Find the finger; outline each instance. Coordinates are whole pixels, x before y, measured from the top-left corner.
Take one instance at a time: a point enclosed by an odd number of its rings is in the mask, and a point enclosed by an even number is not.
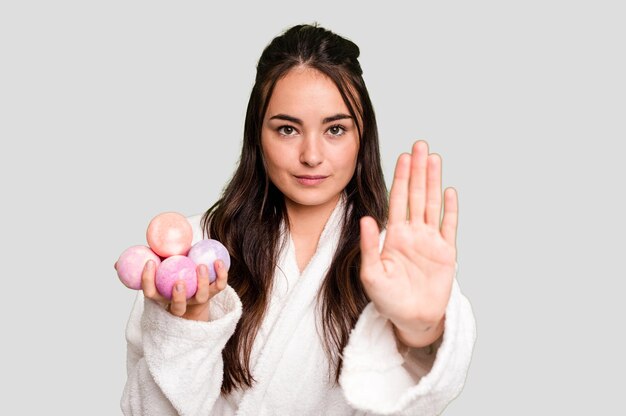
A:
[[[186,309],[186,295],[185,284],[183,280],[177,281],[172,290],[172,299],[170,305],[169,310],[172,314],[180,317],[185,313]]]
[[[441,191],[441,157],[437,154],[429,154],[428,159],[427,200],[426,203],[426,223],[430,226],[439,229],[441,217],[441,204],[442,200]]]
[[[117,260],[114,264],[114,268],[117,272]]]
[[[380,257],[379,248],[379,230],[375,220],[372,217],[366,216],[360,219],[360,239],[361,261],[361,276],[364,281],[364,284],[371,284],[376,276],[381,276],[384,272]]]
[[[410,162],[410,155],[404,153],[399,156],[397,161],[392,185],[390,193],[389,222],[390,224],[397,223],[404,223],[407,217],[408,195],[409,172]]]
[[[200,304],[208,302],[209,298],[209,287],[210,283],[208,269],[206,265],[202,264],[197,266],[196,273],[197,271],[197,280],[198,280],[196,293],[194,297],[195,302]]]
[[[412,223],[420,224],[425,222],[425,209],[427,193],[426,187],[427,183],[428,150],[428,146],[427,142],[420,140],[415,143],[412,150],[410,172],[409,195],[409,218]]]
[[[211,291],[210,297],[214,296],[225,288],[227,284],[228,273],[224,264],[220,259],[215,262],[215,268],[217,275],[215,282],[210,286],[214,286]]]
[[[453,188],[447,188],[444,193],[444,214],[442,222],[441,232],[443,237],[446,241],[454,246],[456,245],[456,236],[458,220],[458,198],[456,190]]]
[[[162,297],[158,293],[156,288],[155,279],[155,266],[154,261],[148,260],[145,265],[142,273],[141,282],[141,286],[145,297],[156,300]]]

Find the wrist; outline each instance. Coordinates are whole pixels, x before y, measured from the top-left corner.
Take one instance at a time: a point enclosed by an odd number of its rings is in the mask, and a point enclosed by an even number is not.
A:
[[[184,314],[179,317],[189,320],[201,321],[208,322],[209,320],[209,309],[208,304],[196,305],[187,305],[186,309]],[[166,310],[171,313],[170,308],[169,302],[166,307]]]
[[[188,305],[186,312],[183,314],[183,318],[187,319],[192,320],[207,322],[209,321],[209,303],[194,305]]]
[[[411,325],[400,326],[393,323],[393,330],[397,340],[403,345],[412,348],[419,348],[426,347],[433,344],[443,335],[445,324],[445,314],[438,322],[430,324],[421,323],[417,325]]]

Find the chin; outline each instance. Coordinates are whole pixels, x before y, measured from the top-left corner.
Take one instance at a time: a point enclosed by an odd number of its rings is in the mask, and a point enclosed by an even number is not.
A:
[[[315,206],[324,205],[331,202],[337,200],[339,192],[335,193],[321,192],[317,192],[310,190],[306,191],[284,193],[285,197],[290,200],[294,203],[299,205],[308,206]]]

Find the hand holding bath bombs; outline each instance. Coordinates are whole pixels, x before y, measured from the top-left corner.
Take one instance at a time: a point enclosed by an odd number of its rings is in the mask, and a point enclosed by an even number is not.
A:
[[[155,280],[155,286],[160,295],[169,300],[172,299],[172,290],[178,281],[184,281],[186,289],[186,298],[190,299],[196,292],[198,284],[196,270],[198,265],[205,264],[208,270],[210,284],[216,280],[215,261],[221,259],[227,272],[230,266],[230,257],[226,248],[218,240],[208,239],[201,240],[192,247],[193,231],[190,224],[183,215],[172,212],[156,215],[150,222],[146,234],[149,247],[143,246],[133,246],[124,251],[115,264],[115,268],[122,283],[131,289],[142,290],[141,278],[147,260],[153,260],[156,267]]]

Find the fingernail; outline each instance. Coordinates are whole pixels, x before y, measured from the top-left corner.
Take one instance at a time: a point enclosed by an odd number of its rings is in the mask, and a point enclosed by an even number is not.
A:
[[[176,284],[175,288],[177,292],[182,292],[183,288],[183,285],[181,283],[177,283],[179,284]]]
[[[149,269],[150,270],[153,266],[153,262],[152,260],[148,260],[146,264],[147,269]]]
[[[205,266],[203,264],[199,264],[201,265],[198,265],[198,269],[197,270],[198,274],[204,274],[205,272]]]

